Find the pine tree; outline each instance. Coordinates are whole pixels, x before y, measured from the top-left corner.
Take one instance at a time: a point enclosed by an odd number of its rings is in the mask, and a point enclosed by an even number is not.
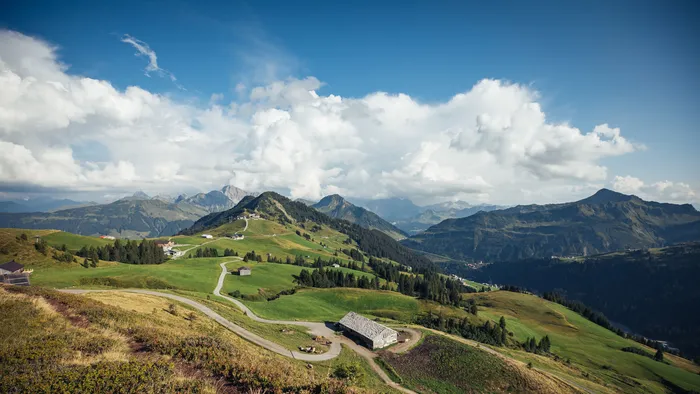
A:
[[[661,362],[664,360],[664,356],[663,352],[661,348],[659,348],[654,356],[654,360]]]
[[[505,330],[506,326],[506,321],[504,317],[505,316],[501,316],[499,323],[499,325],[501,328],[501,329]]]

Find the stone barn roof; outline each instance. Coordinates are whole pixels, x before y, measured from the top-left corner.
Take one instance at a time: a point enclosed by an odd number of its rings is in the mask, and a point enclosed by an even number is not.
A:
[[[348,312],[339,322],[339,324],[372,341],[386,331],[392,332],[393,330],[354,312]]]

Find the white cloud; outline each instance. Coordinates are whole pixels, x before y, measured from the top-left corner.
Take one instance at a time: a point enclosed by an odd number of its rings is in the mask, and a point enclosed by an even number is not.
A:
[[[619,192],[627,194],[633,194],[644,199],[663,202],[686,203],[697,202],[697,195],[690,185],[682,182],[661,181],[650,184],[647,184],[638,178],[630,176],[616,176],[612,182],[612,188]]]
[[[641,148],[624,138],[619,130],[603,124],[586,133],[570,125],[548,123],[534,92],[525,86],[487,79],[444,103],[424,104],[407,95],[378,92],[357,99],[317,93],[324,86],[317,78],[287,79],[249,88],[241,85],[235,90],[249,93],[249,100],[226,104],[215,94],[204,108],[134,87],[119,91],[106,81],[74,76],[57,60],[55,47],[31,37],[5,31],[0,33],[0,141],[4,150],[0,163],[0,184],[78,190],[99,190],[101,195],[141,189],[156,193],[176,194],[184,189],[207,189],[230,183],[247,190],[287,190],[293,197],[317,198],[333,192],[356,197],[409,197],[421,203],[462,197],[471,201],[513,203],[529,195],[554,195],[606,180],[607,171],[599,159],[629,153]],[[78,160],[70,146],[88,147],[97,141],[107,153],[99,163]],[[124,39],[150,60],[146,71],[160,71],[155,53],[144,43],[128,36]]]
[[[122,42],[132,45],[137,51],[136,56],[143,56],[147,57],[149,62],[145,69],[145,75],[150,77],[150,72],[154,72],[163,77],[168,77],[175,85],[179,90],[186,90],[182,85],[178,83],[174,74],[167,70],[159,67],[157,60],[157,55],[155,51],[151,49],[147,43],[129,35],[125,34],[121,39]]]

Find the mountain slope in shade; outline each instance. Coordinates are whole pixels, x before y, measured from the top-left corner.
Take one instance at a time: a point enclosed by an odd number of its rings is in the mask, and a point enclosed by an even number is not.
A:
[[[0,212],[7,213],[31,212],[30,208],[22,204],[18,203],[14,201],[0,201]]]
[[[431,226],[439,223],[444,220],[452,218],[460,218],[467,217],[482,211],[491,211],[505,208],[504,206],[483,204],[473,206],[467,203],[460,201],[455,202],[443,203],[429,206],[426,210],[415,216],[407,219],[398,220],[392,223],[400,229],[409,234],[415,234],[425,230]]]
[[[205,210],[200,207],[186,203],[172,204],[153,199],[136,199],[139,197],[130,197],[108,204],[62,210],[51,213],[28,213],[0,214],[0,227],[39,229],[56,229],[82,235],[111,235],[123,238],[136,238],[172,235],[193,224],[195,220],[206,214]]]
[[[352,199],[351,203],[364,208],[376,214],[387,221],[392,222],[403,219],[407,219],[419,214],[425,209],[419,206],[418,206],[408,199],[404,198],[395,198],[378,199],[374,200],[362,199]]]
[[[22,212],[26,213],[33,212],[50,212],[65,209],[74,208],[98,204],[94,202],[76,201],[68,199],[57,199],[49,197],[37,197],[35,198],[9,200],[0,202],[0,212],[11,213],[18,213]]]
[[[700,240],[700,213],[689,204],[679,205],[644,201],[635,196],[630,196],[603,189],[592,196],[580,201],[560,204],[519,206],[490,212],[481,212],[465,218],[446,220],[403,242],[409,247],[458,259],[493,261],[506,261],[527,258],[539,258],[557,256],[589,255],[633,248],[658,247],[686,241]]]
[[[327,196],[311,207],[331,217],[346,220],[366,228],[379,230],[395,239],[402,239],[406,237],[405,233],[374,213],[352,204],[339,195],[336,194]]]

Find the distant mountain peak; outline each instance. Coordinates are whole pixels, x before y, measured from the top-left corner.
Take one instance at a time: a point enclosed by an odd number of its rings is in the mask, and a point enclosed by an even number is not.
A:
[[[580,201],[580,202],[585,203],[599,204],[603,203],[614,202],[619,202],[630,201],[634,199],[638,199],[636,196],[623,194],[606,188],[602,188],[594,194],[587,198]]]
[[[403,238],[405,234],[399,229],[394,226],[374,213],[364,208],[354,205],[338,194],[333,194],[325,197],[311,207],[331,217],[346,220],[366,228],[379,230],[397,239]]]
[[[235,186],[231,185],[225,185],[220,191],[235,204],[239,202],[247,195],[254,195],[254,194],[241,189]]]
[[[333,194],[324,197],[317,203],[320,205],[325,205],[330,203],[335,204],[341,204],[347,202],[347,200],[343,197],[338,194]]]
[[[145,193],[146,192],[141,191],[137,191],[131,196],[135,198],[150,199],[150,196]]]

